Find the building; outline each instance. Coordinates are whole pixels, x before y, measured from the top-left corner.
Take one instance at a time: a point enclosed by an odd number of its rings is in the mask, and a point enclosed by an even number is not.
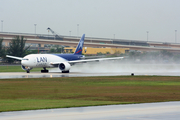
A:
[[[112,54],[119,53],[117,54],[125,53],[129,52],[129,48],[109,48],[111,47],[103,48],[97,48],[87,47],[83,47],[83,52],[81,53],[86,54],[95,54],[100,53],[105,54],[109,53],[107,54]],[[65,53],[74,53],[74,52],[76,48],[70,47],[65,47],[64,50]]]

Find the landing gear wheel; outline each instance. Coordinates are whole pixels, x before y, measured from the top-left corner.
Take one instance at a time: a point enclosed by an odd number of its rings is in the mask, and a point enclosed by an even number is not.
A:
[[[30,71],[28,70],[25,72],[30,73]]]
[[[49,71],[44,67],[42,68],[45,70],[41,70],[41,73],[48,73]]]
[[[69,73],[69,69],[68,71],[62,71],[62,73]]]
[[[41,70],[41,73],[48,73],[50,71],[46,70]]]

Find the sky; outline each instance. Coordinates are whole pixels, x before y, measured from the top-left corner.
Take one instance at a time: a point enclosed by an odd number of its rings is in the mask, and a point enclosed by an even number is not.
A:
[[[131,40],[150,41],[180,43],[180,0],[0,0],[0,31],[6,32],[31,33],[44,34],[48,34],[47,28],[49,27],[60,35],[82,36],[81,35],[86,33],[86,37],[93,37],[113,39],[124,39]]]

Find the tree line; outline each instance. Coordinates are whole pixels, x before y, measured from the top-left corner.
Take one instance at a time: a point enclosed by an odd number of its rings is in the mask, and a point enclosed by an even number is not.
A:
[[[28,54],[29,45],[28,47],[25,47],[26,39],[25,40],[23,36],[19,37],[21,36],[17,36],[13,38],[9,44],[9,47],[7,47],[3,46],[3,38],[0,38],[0,57],[5,61],[10,62],[14,62],[14,59],[12,59],[6,58],[6,55],[10,55],[14,56],[23,57]]]

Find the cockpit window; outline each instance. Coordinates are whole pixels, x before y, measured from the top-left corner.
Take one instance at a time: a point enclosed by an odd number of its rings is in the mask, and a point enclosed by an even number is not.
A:
[[[28,59],[21,59],[24,60],[30,60]]]

